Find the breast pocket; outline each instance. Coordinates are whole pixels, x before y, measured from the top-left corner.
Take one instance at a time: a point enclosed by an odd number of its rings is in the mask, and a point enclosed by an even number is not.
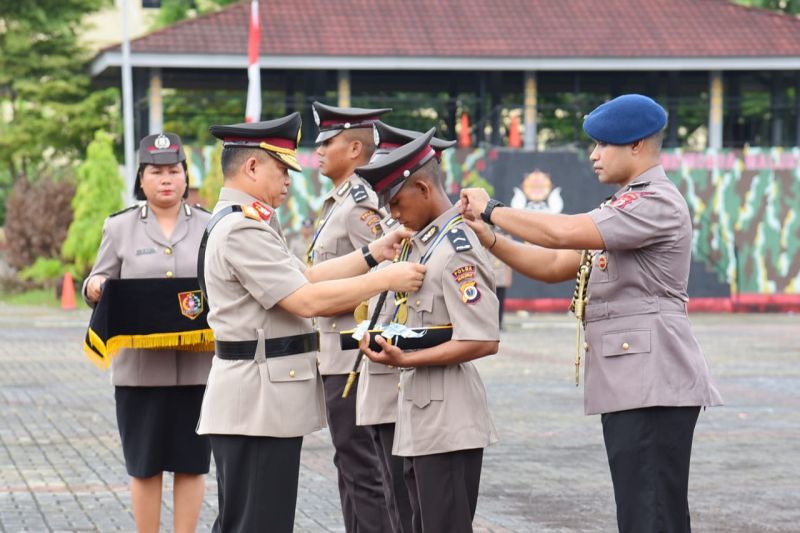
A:
[[[431,322],[429,319],[433,311],[433,303],[434,299],[433,294],[417,294],[413,293],[408,296],[409,318],[406,324],[410,327],[420,327],[426,325],[438,325]]]
[[[404,400],[413,402],[416,407],[423,408],[430,404],[433,401],[440,401],[444,400],[444,367],[420,367],[415,369],[413,374],[410,379],[403,388],[403,394]]]
[[[316,366],[312,360],[306,356],[295,357],[289,356],[281,357],[267,358],[266,362],[270,382],[275,383],[282,383],[307,381],[315,378],[316,374]]]
[[[639,329],[632,330],[609,332],[603,335],[601,348],[603,357],[611,357],[630,354],[650,353],[651,349],[651,329]]]
[[[318,240],[314,245],[313,249],[315,262],[324,261],[332,258],[337,257],[339,247],[337,239],[333,239],[329,240]]]
[[[616,255],[612,252],[606,251],[602,251],[593,254],[593,263],[590,278],[592,283],[603,283],[617,281],[619,274],[619,267]]]

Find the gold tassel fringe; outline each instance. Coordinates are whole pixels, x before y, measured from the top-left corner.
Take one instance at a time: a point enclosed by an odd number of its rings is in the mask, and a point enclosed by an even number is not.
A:
[[[109,367],[111,359],[116,356],[121,349],[171,349],[196,352],[214,352],[214,337],[211,329],[206,329],[193,331],[139,335],[120,335],[112,337],[105,344],[93,330],[89,329],[88,335],[91,346],[84,343],[84,352],[90,360],[100,368],[105,369]]]

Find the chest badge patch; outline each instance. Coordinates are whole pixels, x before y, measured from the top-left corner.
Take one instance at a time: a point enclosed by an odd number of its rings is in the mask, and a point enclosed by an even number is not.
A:
[[[186,317],[193,320],[199,316],[203,311],[203,298],[201,290],[178,292],[178,297],[181,314]]]
[[[480,300],[481,296],[480,290],[479,290],[477,285],[477,281],[471,280],[473,281],[468,281],[462,284],[459,289],[461,294],[462,300],[465,304],[475,304]]]
[[[605,254],[599,254],[596,258],[596,264],[599,269],[603,271],[607,270],[608,262],[607,258]]]

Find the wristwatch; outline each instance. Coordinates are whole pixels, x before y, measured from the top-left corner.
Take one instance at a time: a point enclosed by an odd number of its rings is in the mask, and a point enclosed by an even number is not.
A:
[[[369,249],[368,245],[364,245],[361,249],[363,257],[365,261],[370,268],[374,268],[379,264],[378,262],[371,253]]]
[[[503,203],[499,201],[494,199],[490,199],[481,215],[482,220],[488,224],[492,224],[491,220],[491,216],[494,209],[498,207],[506,207]]]

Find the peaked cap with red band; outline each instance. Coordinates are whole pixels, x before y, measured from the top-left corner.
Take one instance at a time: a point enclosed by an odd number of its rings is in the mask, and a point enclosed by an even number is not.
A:
[[[297,160],[297,147],[299,143],[302,121],[299,113],[295,112],[285,117],[267,121],[229,125],[214,125],[209,128],[210,133],[215,137],[222,140],[224,147],[261,148],[291,169],[298,171],[303,171]]]
[[[144,137],[140,142],[138,155],[139,159],[139,164],[166,165],[176,164],[185,160],[185,155],[182,149],[182,143],[179,136],[173,133],[159,133]]]
[[[429,145],[436,129],[433,128],[412,141],[381,157],[373,163],[355,169],[356,174],[368,181],[379,197],[381,207],[387,204],[399,191],[408,179],[421,167],[435,156],[435,150]]]
[[[364,108],[352,108],[334,107],[314,101],[312,105],[313,116],[320,132],[315,141],[318,144],[332,138],[346,129],[359,128],[371,128],[381,115],[391,111],[391,108],[368,109]]]
[[[389,125],[381,121],[374,122],[375,133],[376,155],[384,155],[417,138],[424,134],[421,132],[398,128]],[[441,152],[454,146],[458,142],[454,140],[449,141],[434,137],[430,140],[430,146],[435,150],[438,159],[441,155]]]

